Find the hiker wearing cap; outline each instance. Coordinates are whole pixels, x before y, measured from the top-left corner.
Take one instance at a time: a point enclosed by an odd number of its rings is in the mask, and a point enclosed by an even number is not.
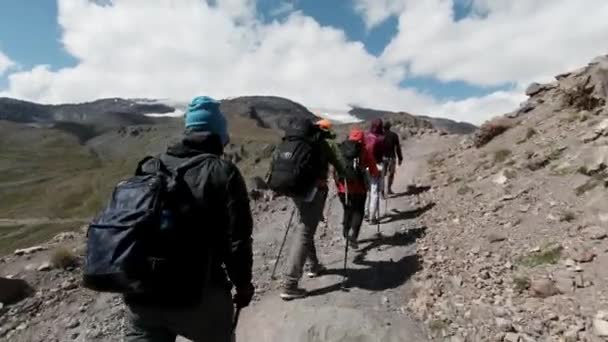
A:
[[[289,300],[306,297],[307,291],[299,287],[299,282],[303,274],[303,269],[308,260],[310,267],[309,276],[319,276],[325,269],[317,257],[314,239],[317,227],[322,217],[325,201],[328,191],[328,180],[329,166],[331,165],[340,173],[344,172],[344,164],[327,141],[327,131],[310,119],[300,118],[294,118],[286,129],[282,142],[277,147],[274,152],[267,183],[275,193],[292,198],[300,221],[294,228],[294,234],[283,281],[283,287],[279,297],[285,300]]]
[[[384,194],[383,178],[384,172],[382,162],[385,155],[384,135],[383,126],[383,122],[380,118],[372,120],[370,130],[365,136],[366,144],[366,148],[375,159],[377,168],[381,172],[381,176],[375,176],[368,172],[370,186],[370,190],[367,197],[367,205],[366,209],[368,218],[371,224],[378,224],[380,217],[380,199]]]
[[[348,180],[336,173],[334,177],[338,191],[339,197],[344,209],[343,214],[343,234],[352,248],[358,249],[358,238],[364,215],[366,198],[368,190],[367,188],[365,170],[367,169],[372,177],[377,177],[381,176],[376,161],[373,156],[366,148],[365,135],[363,131],[357,128],[351,130],[347,140],[340,145],[340,151],[346,161],[346,169],[355,176]]]
[[[194,341],[208,341],[227,342],[233,340],[233,320],[235,305],[238,309],[248,306],[254,294],[254,287],[252,283],[252,231],[253,223],[246,186],[239,169],[231,162],[221,158],[225,146],[229,141],[229,137],[226,119],[219,109],[219,102],[210,97],[196,97],[189,105],[185,118],[186,129],[180,142],[168,148],[159,158],[170,170],[191,160],[198,161],[184,172],[183,179],[190,195],[189,211],[184,214],[189,220],[180,220],[173,234],[189,234],[189,239],[179,239],[180,244],[172,246],[173,240],[160,241],[160,245],[173,249],[175,254],[183,257],[183,262],[173,265],[169,271],[179,275],[179,279],[172,278],[168,279],[160,278],[159,282],[171,285],[172,291],[164,296],[149,294],[125,295],[128,316],[125,341],[140,342],[175,341],[178,334]],[[235,295],[230,294],[234,287]]]
[[[399,136],[395,132],[391,131],[391,124],[389,120],[384,123],[384,134],[385,154],[384,159],[385,163],[385,173],[387,176],[387,194],[391,195],[394,194],[392,187],[394,181],[394,177],[396,172],[396,164],[401,165],[403,160]]]

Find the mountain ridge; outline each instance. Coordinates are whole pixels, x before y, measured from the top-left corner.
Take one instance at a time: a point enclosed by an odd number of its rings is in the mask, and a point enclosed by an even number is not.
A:
[[[148,99],[103,98],[88,102],[55,104],[44,104],[11,98],[3,97],[0,100],[0,120],[4,120],[21,123],[54,124],[58,122],[67,122],[89,126],[95,126],[98,130],[105,131],[110,128],[135,125],[153,125],[166,122],[176,117],[168,117],[173,113],[178,113],[182,109],[175,104],[163,103],[162,100]],[[275,96],[241,96],[220,100],[222,111],[229,117],[238,116],[254,120],[258,126],[263,128],[282,129],[288,122],[289,117],[300,116],[310,118],[318,118],[308,108],[301,104],[286,98]],[[475,131],[476,126],[447,119],[416,115],[405,112],[394,112],[383,110],[356,107],[349,111],[350,115],[364,121],[376,118],[390,119],[394,118],[411,126],[429,128],[428,122],[436,129],[454,134],[468,134]]]

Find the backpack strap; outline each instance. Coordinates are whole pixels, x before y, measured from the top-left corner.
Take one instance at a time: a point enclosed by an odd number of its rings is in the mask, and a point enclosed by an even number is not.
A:
[[[199,164],[203,161],[211,158],[218,159],[220,158],[217,155],[209,153],[205,153],[200,155],[199,155],[190,159],[178,166],[175,170],[176,177],[179,178],[183,177],[186,172],[191,168]]]
[[[168,173],[169,171],[165,164],[164,164],[160,158],[152,156],[147,156],[138,162],[135,172],[135,176],[139,176],[147,174],[152,174],[160,172]]]

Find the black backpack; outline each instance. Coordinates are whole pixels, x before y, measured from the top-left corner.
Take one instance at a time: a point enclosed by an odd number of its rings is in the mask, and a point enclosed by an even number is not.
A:
[[[346,173],[345,178],[349,179],[358,180],[362,180],[364,177],[364,171],[361,165],[360,157],[363,147],[363,145],[359,142],[351,140],[345,140],[340,144],[339,148],[341,153],[345,160]]]
[[[120,293],[126,295],[149,295],[158,299],[177,294],[185,294],[189,291],[201,291],[206,271],[197,261],[210,262],[210,256],[201,238],[201,227],[193,227],[188,222],[200,209],[183,177],[188,169],[199,164],[205,159],[216,157],[211,155],[202,155],[191,159],[174,170],[167,168],[159,158],[146,157],[139,164],[134,176],[118,183],[115,188],[109,202],[97,217],[89,225],[87,235],[87,251],[82,284],[93,291]],[[194,240],[198,245],[193,252]],[[192,264],[196,264],[195,271]]]
[[[298,197],[305,196],[312,188],[319,175],[321,160],[320,142],[312,123],[305,120],[292,123],[293,126],[286,132],[286,136],[275,150],[272,158],[268,180],[268,185],[271,190],[280,195],[284,195],[290,197]]]

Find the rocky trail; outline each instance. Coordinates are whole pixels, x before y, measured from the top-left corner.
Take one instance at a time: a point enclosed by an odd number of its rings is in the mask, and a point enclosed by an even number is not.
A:
[[[419,203],[414,196],[405,196],[406,189],[417,176],[425,172],[426,160],[438,142],[426,140],[409,143],[405,152],[407,162],[399,169],[394,188],[397,194],[390,198],[386,210],[383,202],[381,212],[387,211],[380,225],[381,236],[377,236],[377,227],[364,223],[361,231],[359,250],[349,251],[346,290],[342,289],[343,277],[344,240],[341,236],[341,223],[342,207],[336,196],[329,201],[328,225],[319,227],[317,245],[320,260],[329,268],[328,274],[314,279],[304,279],[300,285],[311,292],[308,298],[285,303],[279,298],[277,287],[280,281],[262,286],[268,289],[254,305],[244,311],[237,336],[246,341],[425,341],[427,336],[422,326],[412,318],[404,304],[410,296],[409,278],[422,267],[416,251],[416,240],[424,234],[427,228],[420,225],[417,218],[433,207],[423,202],[424,194]],[[258,234],[256,239],[264,245],[267,240],[270,247],[259,263],[263,268],[258,277],[258,283],[268,281],[282,236],[274,229],[265,234]],[[257,226],[258,231],[265,229],[264,221],[287,222],[291,207],[287,206],[281,215],[263,216]]]
[[[255,218],[254,245],[254,278],[258,292],[251,306],[243,310],[236,335],[241,341],[425,341],[427,334],[421,324],[416,321],[404,305],[411,294],[410,277],[419,270],[421,263],[416,253],[416,240],[425,234],[426,228],[419,225],[418,218],[432,207],[426,206],[422,195],[419,202],[415,196],[405,196],[406,187],[418,176],[425,172],[426,160],[436,145],[413,139],[404,152],[408,161],[399,169],[394,188],[399,193],[389,200],[388,207],[381,205],[386,214],[380,225],[382,236],[376,236],[377,227],[364,223],[360,238],[361,242],[358,251],[349,250],[347,290],[342,289],[345,274],[343,270],[344,242],[341,233],[342,207],[334,193],[330,197],[326,207],[327,224],[321,224],[317,232],[317,248],[320,260],[329,268],[328,274],[312,279],[304,277],[301,285],[310,291],[309,298],[285,303],[278,297],[281,274],[294,230],[289,235],[277,272],[277,280],[271,280],[270,276],[292,207],[288,200],[279,198],[271,201],[260,200],[251,203]],[[0,307],[0,339],[8,341],[115,341],[120,340],[124,325],[124,308],[120,297],[109,294],[99,294],[80,288],[80,270],[76,264],[62,268],[52,265],[56,255],[67,249],[82,257],[83,251],[84,231],[61,234],[46,244],[18,251],[14,254],[0,259],[0,277],[22,279],[32,286],[25,298],[17,303]]]

